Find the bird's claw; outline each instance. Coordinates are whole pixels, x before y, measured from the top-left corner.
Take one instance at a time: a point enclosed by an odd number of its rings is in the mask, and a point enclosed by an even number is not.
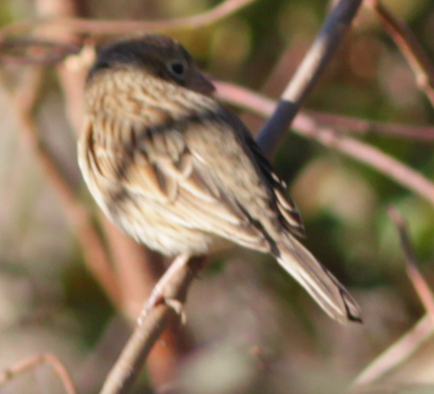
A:
[[[182,302],[176,299],[166,298],[162,294],[157,295],[155,294],[150,297],[145,303],[138,319],[138,324],[142,326],[144,319],[153,308],[160,304],[164,303],[175,311],[180,317],[181,322],[184,326],[186,324],[187,318],[185,311],[184,306]]]

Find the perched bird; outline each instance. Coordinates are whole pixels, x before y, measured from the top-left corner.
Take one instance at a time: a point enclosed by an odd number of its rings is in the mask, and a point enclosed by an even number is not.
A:
[[[79,164],[85,180],[93,196],[106,215],[126,233],[149,247],[166,255],[203,255],[229,241],[274,256],[284,269],[296,279],[331,317],[342,323],[360,320],[360,310],[353,298],[338,281],[293,235],[304,235],[302,222],[295,206],[287,193],[285,184],[277,175],[246,127],[238,117],[209,96],[214,87],[201,73],[189,53],[176,41],[163,35],[147,35],[141,38],[117,42],[101,49],[85,85],[85,119],[78,150]]]

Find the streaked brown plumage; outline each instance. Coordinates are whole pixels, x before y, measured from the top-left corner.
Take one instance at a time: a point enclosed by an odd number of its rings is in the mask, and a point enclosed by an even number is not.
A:
[[[165,36],[149,35],[142,38],[115,43],[103,49],[89,75],[85,90],[85,122],[79,142],[79,164],[88,187],[99,205],[112,221],[137,240],[166,255],[202,255],[217,247],[226,240],[263,252],[271,253],[279,262],[312,296],[329,315],[340,322],[360,320],[359,308],[348,292],[291,234],[302,235],[304,231],[298,212],[286,191],[286,186],[275,173],[241,120],[206,94],[214,88],[200,72],[191,57],[179,43]]]

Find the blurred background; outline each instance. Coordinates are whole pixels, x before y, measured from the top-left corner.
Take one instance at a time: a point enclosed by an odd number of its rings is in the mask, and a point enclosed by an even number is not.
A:
[[[171,328],[178,348],[166,363],[164,354],[172,346],[170,340],[158,341],[159,362],[142,375],[135,393],[172,392],[211,394],[248,393],[334,393],[343,391],[368,363],[407,332],[423,314],[423,308],[405,272],[405,261],[395,229],[386,210],[391,203],[406,217],[423,276],[434,286],[434,213],[432,205],[375,171],[314,142],[289,133],[277,151],[274,161],[278,173],[285,179],[303,217],[308,236],[305,244],[350,290],[363,308],[364,325],[341,326],[329,319],[308,296],[270,257],[237,248],[225,255],[214,256],[191,288],[186,309],[187,326]],[[0,370],[41,351],[54,353],[68,366],[81,393],[96,393],[130,333],[132,316],[109,299],[101,283],[89,272],[80,243],[56,191],[42,167],[11,106],[11,93],[4,85],[0,88]],[[190,50],[202,69],[217,79],[233,82],[277,99],[317,33],[326,14],[326,5],[320,0],[261,0],[209,27],[170,32]],[[305,107],[322,112],[410,125],[430,125],[434,119],[433,107],[417,87],[412,71],[371,10],[363,6],[352,28]],[[76,165],[76,132],[70,120],[71,105],[65,98],[65,87],[55,66],[46,67],[33,114],[43,142],[48,146],[80,198],[98,221],[98,212],[83,185]],[[205,11],[219,3],[211,0],[80,0],[70,3],[78,16],[89,18],[153,20],[191,15]],[[388,153],[430,178],[434,175],[433,143],[370,134],[362,139]],[[434,3],[427,0],[389,0],[384,3],[407,22],[430,57],[434,56]],[[429,341],[398,368],[386,375],[381,383],[393,386],[434,384],[434,345]],[[37,372],[24,373],[0,388],[0,393],[61,393],[64,389],[48,368],[38,368]],[[1,26],[43,15],[60,1],[1,0],[0,17]],[[12,88],[20,84],[29,65],[7,64],[1,68]],[[264,120],[238,111],[254,134],[259,130]],[[107,224],[96,225],[113,257],[112,240],[121,235],[108,235]],[[159,258],[142,250],[144,263],[163,264]],[[123,254],[131,257],[127,246],[123,246]],[[97,42],[107,41],[95,35]]]

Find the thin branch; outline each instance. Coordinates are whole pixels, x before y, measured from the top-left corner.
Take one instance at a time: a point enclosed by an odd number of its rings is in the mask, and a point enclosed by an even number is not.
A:
[[[66,368],[58,358],[52,354],[47,353],[45,354],[41,354],[24,360],[3,371],[0,375],[0,386],[5,384],[8,381],[15,377],[19,374],[31,368],[34,368],[41,364],[46,364],[52,367],[55,373],[59,378],[60,378],[67,394],[77,394],[76,390],[71,377],[69,373]]]
[[[48,65],[58,63],[64,60],[67,56],[77,54],[79,53],[82,47],[81,45],[72,45],[31,37],[8,37],[0,41],[0,63],[13,65],[20,64],[31,64]]]
[[[14,23],[0,30],[0,36],[5,37],[9,35],[43,26],[57,27],[61,27],[73,33],[83,33],[103,35],[113,35],[134,33],[155,32],[164,32],[182,29],[194,29],[215,23],[225,18],[257,0],[226,0],[207,12],[197,15],[166,20],[141,22],[132,20],[124,21],[112,21],[90,20],[82,18],[42,18]]]
[[[197,258],[189,260],[188,264],[177,265],[175,261],[166,273],[157,284],[155,288],[159,290],[160,296],[164,299],[169,301],[159,303],[151,308],[149,302],[145,304],[143,312],[144,315],[140,317],[133,333],[123,350],[120,356],[108,376],[100,393],[101,394],[125,394],[129,392],[139,372],[144,361],[147,357],[154,344],[166,326],[171,322],[178,322],[182,316],[182,310],[188,290],[193,280],[201,268],[203,263],[202,259]],[[177,310],[172,306],[175,301],[181,310]]]
[[[367,2],[377,13],[385,28],[391,36],[407,60],[415,75],[417,84],[421,90],[422,89],[434,107],[434,67],[429,58],[420,45],[413,33],[404,21],[391,13],[382,3],[376,0],[367,0]]]
[[[326,146],[344,153],[348,156],[373,168],[387,177],[418,194],[434,205],[434,184],[426,177],[405,164],[380,150],[365,143],[352,138],[338,134],[333,129],[326,127],[322,127],[316,124],[309,119],[305,119],[299,118],[299,122],[294,122],[294,131],[299,134],[316,140]]]
[[[425,141],[434,141],[434,127],[428,126],[423,126],[405,125],[393,123],[388,123],[364,119],[326,113],[308,110],[301,111],[302,114],[310,117],[315,121],[322,124],[322,125],[329,126],[341,132],[349,134],[369,135],[374,134],[383,135],[391,137],[403,138],[407,139]]]
[[[368,385],[377,381],[378,381],[388,373],[405,362],[433,336],[434,332],[434,326],[431,317],[426,315],[421,319],[419,320],[415,326],[373,361],[358,375],[354,381],[353,386]]]
[[[299,116],[306,119],[310,119],[324,126],[329,126],[342,133],[363,135],[376,134],[394,137],[425,141],[434,141],[434,127],[426,126],[414,126],[382,122],[327,113],[309,110],[301,110]],[[274,101],[265,98],[264,96],[237,85],[222,81],[213,81],[217,89],[215,95],[227,103],[239,106],[244,101],[242,108],[247,109],[263,118],[264,114],[261,107],[265,106],[264,111],[271,114],[276,105]],[[298,121],[296,117],[295,121]]]
[[[391,205],[389,208],[389,213],[398,230],[402,248],[405,254],[407,262],[407,272],[420,299],[425,308],[426,311],[433,321],[434,324],[434,297],[430,288],[426,282],[418,268],[418,264],[413,249],[408,232],[407,225],[404,219],[396,209]]]
[[[267,121],[258,135],[257,141],[267,156],[271,155],[279,140],[287,130],[301,106],[308,96],[324,71],[326,66],[334,54],[356,14],[362,0],[340,0],[333,7],[322,26],[316,38],[290,82],[285,89],[276,109],[273,114]]]
[[[396,159],[376,148],[350,137],[339,134],[334,129],[320,125],[311,118],[303,114],[299,114],[295,119],[292,126],[295,133],[311,139],[313,139],[328,147],[336,150],[346,155],[375,169],[381,173],[424,198],[434,205],[434,184],[423,175]],[[272,114],[276,104],[273,100],[243,88],[238,88],[234,85],[220,89],[220,84],[215,84],[218,88],[216,94],[217,97],[227,102],[238,106],[244,109],[250,110],[257,114],[266,118]]]
[[[28,144],[34,149],[44,171],[60,198],[68,218],[74,229],[83,251],[85,258],[89,263],[90,269],[114,304],[118,305],[121,301],[116,278],[111,267],[109,258],[102,241],[93,225],[88,212],[79,202],[73,187],[68,183],[67,178],[63,173],[55,158],[40,139],[40,133],[31,114],[37,96],[43,71],[39,68],[29,68],[23,78],[23,82],[15,95],[10,91],[9,96],[9,104],[16,117],[17,122]]]

